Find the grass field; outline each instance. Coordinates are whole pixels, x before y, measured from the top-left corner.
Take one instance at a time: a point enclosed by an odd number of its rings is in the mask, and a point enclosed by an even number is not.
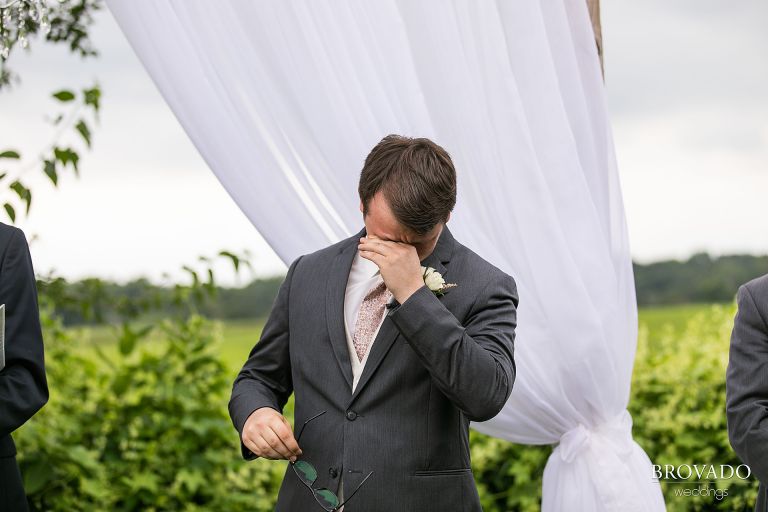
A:
[[[221,357],[227,365],[234,372],[238,370],[246,360],[251,349],[258,339],[262,329],[264,320],[237,321],[217,322],[217,327],[222,340],[222,348]],[[688,304],[682,305],[648,308],[640,308],[639,313],[639,325],[641,329],[648,329],[649,342],[653,343],[656,339],[666,332],[681,332],[685,327],[690,319],[699,313],[707,311],[712,305],[706,304]],[[101,326],[90,328],[74,328],[78,335],[82,337],[82,347],[100,346],[107,355],[115,355],[117,351],[114,341],[116,336],[111,326]],[[160,333],[152,333],[145,342],[151,346],[152,342],[159,339]]]
[[[238,370],[246,360],[251,349],[258,339],[263,327],[263,320],[216,322],[217,329],[222,340],[222,348],[221,357],[228,367],[234,370]],[[99,326],[97,327],[75,327],[71,329],[82,340],[80,346],[87,350],[92,350],[97,346],[108,356],[113,357],[117,355],[117,348],[115,342],[117,334],[112,326]],[[151,347],[153,343],[159,341],[162,333],[153,332],[144,341],[145,345]]]
[[[705,312],[711,308],[711,304],[686,304],[670,306],[649,308],[641,308],[639,311],[639,325],[648,329],[652,339],[664,329],[671,329],[676,332],[678,332],[684,329],[689,320],[699,313]]]

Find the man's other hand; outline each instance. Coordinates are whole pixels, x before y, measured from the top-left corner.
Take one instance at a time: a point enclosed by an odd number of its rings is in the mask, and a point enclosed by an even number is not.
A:
[[[290,423],[281,413],[270,407],[262,407],[253,411],[246,421],[242,433],[242,442],[251,452],[260,457],[276,460],[283,459],[294,461],[302,452],[294,436]]]

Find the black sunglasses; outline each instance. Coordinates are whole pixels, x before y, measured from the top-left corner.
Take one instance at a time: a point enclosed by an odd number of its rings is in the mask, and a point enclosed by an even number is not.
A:
[[[326,488],[321,488],[317,489],[312,486],[317,479],[318,473],[314,466],[307,461],[299,460],[290,462],[297,476],[310,490],[316,500],[324,510],[331,512],[335,511],[350,500],[372,474],[373,470],[364,478],[353,492],[341,504],[335,493]],[[304,422],[296,440],[298,444],[305,427],[310,422],[328,411],[322,411]]]

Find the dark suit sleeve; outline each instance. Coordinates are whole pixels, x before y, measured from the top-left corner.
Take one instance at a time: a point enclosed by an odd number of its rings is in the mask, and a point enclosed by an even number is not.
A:
[[[751,469],[753,474],[764,484],[768,484],[768,328],[765,317],[762,316],[748,287],[741,286],[737,295],[738,308],[731,339],[729,361],[726,379],[726,407],[729,439],[733,448],[738,455]]]
[[[4,303],[6,308],[5,345],[6,366],[0,373],[0,438],[4,437],[18,428],[33,416],[48,400],[48,390],[44,367],[44,353],[37,298],[35,277],[28,247],[24,234],[14,227],[13,233],[0,263],[0,303]]]
[[[497,415],[505,404],[512,390],[516,372],[513,355],[518,299],[515,282],[511,276],[504,274],[500,278],[492,280],[477,298],[464,325],[445,307],[438,297],[424,285],[401,304],[389,310],[388,314],[401,333],[408,341],[429,372],[439,389],[472,421],[485,421]],[[446,293],[458,293],[457,288]]]
[[[234,425],[241,437],[241,449],[243,457],[247,460],[258,458],[242,442],[242,433],[246,420],[256,409],[267,406],[281,412],[293,391],[289,347],[289,296],[292,277],[296,266],[302,257],[298,257],[290,266],[285,279],[281,285],[269,316],[264,326],[259,340],[251,351],[248,359],[235,380],[229,404],[229,412]]]

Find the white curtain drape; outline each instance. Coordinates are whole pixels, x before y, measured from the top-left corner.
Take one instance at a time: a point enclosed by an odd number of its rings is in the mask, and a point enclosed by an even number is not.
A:
[[[247,216],[285,262],[357,232],[362,226],[356,183],[366,154],[386,133],[430,137],[449,151],[458,170],[459,198],[449,226],[459,240],[516,278],[520,294],[519,325],[516,343],[517,381],[507,406],[497,417],[473,428],[521,444],[558,444],[545,469],[542,509],[546,511],[661,511],[665,506],[648,458],[632,438],[628,403],[636,340],[637,321],[633,279],[624,214],[598,58],[585,0],[285,0],[281,1],[107,0],[110,9],[157,86],[209,166]]]

